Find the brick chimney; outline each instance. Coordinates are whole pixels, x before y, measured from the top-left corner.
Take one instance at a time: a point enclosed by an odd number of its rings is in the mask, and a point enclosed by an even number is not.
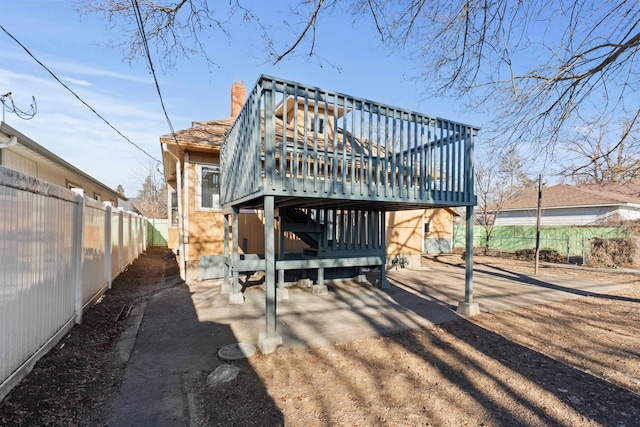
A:
[[[240,79],[233,83],[231,91],[231,117],[235,117],[239,114],[246,99],[246,88]]]

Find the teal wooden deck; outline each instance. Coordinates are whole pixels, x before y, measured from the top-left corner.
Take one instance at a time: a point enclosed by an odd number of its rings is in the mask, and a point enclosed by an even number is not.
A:
[[[478,128],[350,96],[267,76],[261,75],[221,147],[221,202],[224,209],[226,230],[231,224],[232,238],[225,232],[226,277],[233,277],[230,285],[227,278],[222,289],[229,293],[229,303],[241,304],[243,299],[239,283],[239,272],[265,270],[266,332],[260,335],[258,343],[264,354],[275,350],[282,340],[276,331],[276,275],[279,292],[285,296],[284,271],[295,269],[315,269],[318,279],[313,292],[321,295],[328,290],[324,283],[325,269],[351,267],[376,267],[380,269],[379,285],[385,289],[386,243],[386,211],[461,206],[467,207],[467,225],[472,224],[473,207],[476,203],[473,174],[473,147]],[[248,254],[241,257],[238,251],[238,212],[244,208],[264,210],[264,254]],[[276,257],[275,239],[276,221],[279,221],[280,242],[284,241],[282,233],[293,232],[308,246],[301,258],[293,260],[284,258],[284,247],[280,247]],[[467,285],[465,291],[465,311],[472,305],[472,254],[467,252]],[[467,233],[467,241],[472,238],[472,233]]]
[[[276,196],[276,207],[290,205],[310,207],[351,206],[392,210],[438,206],[474,206],[476,201],[473,190],[473,140],[479,130],[475,127],[429,116],[342,94],[262,75],[258,81],[228,135],[221,151],[221,200],[224,206],[261,207],[263,196]]]

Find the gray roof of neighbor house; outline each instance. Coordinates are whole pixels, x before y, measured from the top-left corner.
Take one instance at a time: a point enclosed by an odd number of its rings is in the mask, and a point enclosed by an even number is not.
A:
[[[50,151],[40,145],[28,137],[2,121],[0,121],[0,132],[9,136],[17,136],[18,145],[46,161],[59,169],[67,170],[72,172],[91,182],[98,187],[110,193],[116,197],[126,201],[126,197],[120,195],[117,191],[113,189],[82,171]]]
[[[640,179],[632,179],[616,182],[609,182],[589,184],[583,184],[579,186],[583,188],[597,190],[607,192],[613,192],[630,196],[640,198]]]
[[[542,207],[546,209],[551,208],[586,206],[621,205],[626,204],[635,204],[640,205],[640,197],[632,196],[613,191],[610,187],[603,186],[598,188],[593,185],[577,186],[572,186],[564,184],[559,184],[554,186],[543,188],[542,193]],[[536,209],[538,201],[538,191],[536,190],[508,200],[503,207],[503,211],[511,210]]]

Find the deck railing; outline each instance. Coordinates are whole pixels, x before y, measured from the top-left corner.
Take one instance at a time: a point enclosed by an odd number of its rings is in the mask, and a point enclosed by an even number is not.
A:
[[[224,205],[232,205],[241,200],[261,195],[338,199],[432,205],[465,206],[476,204],[473,189],[473,141],[478,131],[476,127],[436,118],[367,100],[262,75],[256,84],[227,136],[221,152],[221,200]]]

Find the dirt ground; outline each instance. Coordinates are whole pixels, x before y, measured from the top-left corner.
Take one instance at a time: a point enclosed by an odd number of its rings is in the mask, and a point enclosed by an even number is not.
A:
[[[595,280],[618,281],[632,284],[616,293],[583,297],[565,302],[495,313],[485,313],[468,320],[461,320],[383,337],[363,339],[343,345],[301,350],[281,350],[269,355],[258,354],[233,364],[241,369],[237,379],[212,389],[204,385],[208,372],[203,372],[194,385],[199,391],[192,425],[233,426],[321,425],[464,426],[640,426],[640,276],[544,267],[543,273]],[[117,362],[116,343],[123,328],[120,313],[161,290],[165,279],[178,273],[170,251],[149,251],[118,279],[102,301],[87,313],[83,324],[74,328],[60,344],[39,362],[29,376],[5,398],[0,407],[0,425],[106,425],[103,410],[114,397],[123,379],[124,366]],[[475,263],[493,265],[528,274],[533,273],[530,263],[478,256]],[[423,262],[461,264],[460,256],[444,256]]]

